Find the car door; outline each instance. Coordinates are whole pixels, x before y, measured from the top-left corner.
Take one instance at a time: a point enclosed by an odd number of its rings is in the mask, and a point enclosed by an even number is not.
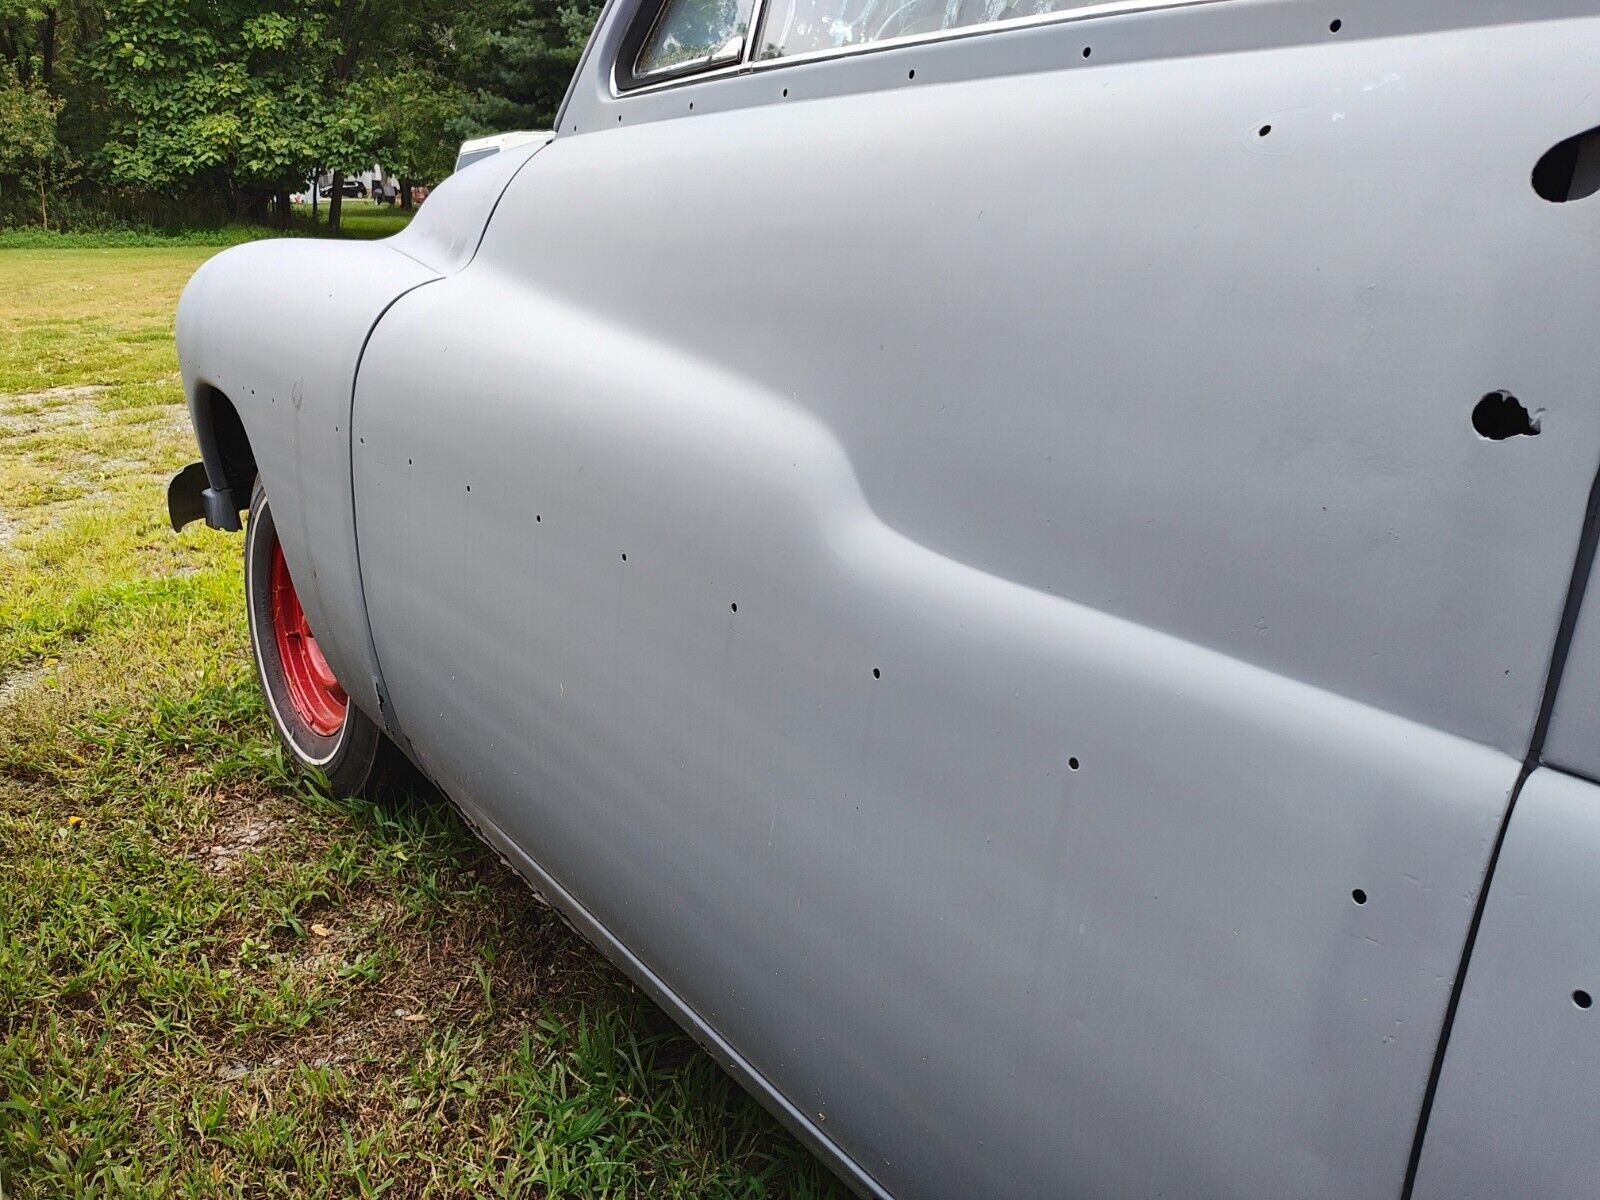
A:
[[[1416,1125],[1484,872],[1538,712],[1600,444],[1592,318],[1600,287],[1595,207],[1542,200],[1529,177],[1545,150],[1600,121],[1591,6],[1223,0],[956,18],[724,9],[747,35],[646,61],[659,10],[615,4],[592,40],[553,141],[508,186],[470,267],[401,299],[373,332],[354,398],[356,520],[373,638],[399,726],[426,767],[586,928],[862,1191],[896,1195],[1392,1197],[1406,1187]],[[1486,412],[1524,413],[1524,435],[1500,438]]]

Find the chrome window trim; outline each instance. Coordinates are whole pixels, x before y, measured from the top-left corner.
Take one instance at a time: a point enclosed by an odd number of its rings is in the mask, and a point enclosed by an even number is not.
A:
[[[1106,17],[1225,3],[1230,0],[1112,0],[1054,13],[1038,14],[868,42],[765,59],[753,59],[755,44],[772,0],[757,0],[741,61],[720,67],[622,90],[617,87],[617,61],[613,58],[609,80],[610,96],[615,100],[647,94],[712,79],[741,75],[792,65],[853,56],[872,52],[1047,25],[1066,24]]]
[[[653,75],[663,75],[671,72],[698,76],[705,73],[697,69],[703,65],[709,67],[715,64],[738,66],[743,60],[743,50],[738,54],[728,54],[719,58],[715,55],[708,55],[644,72],[635,71],[635,78],[646,79]]]
[[[659,76],[653,83],[638,82],[625,90],[618,87],[619,67],[623,53],[627,53],[630,39],[625,38],[611,64],[610,85],[613,97],[635,93],[690,78],[700,78],[737,69],[747,61],[752,49],[752,39],[761,22],[765,7],[765,0],[752,0],[749,19],[736,53],[722,55],[715,51],[701,57],[643,72],[638,70],[638,60],[661,24],[671,0],[657,0],[657,8],[648,28],[639,43],[628,75],[632,80],[640,81]],[[630,14],[630,20],[637,20],[638,13]]]
[[[617,60],[613,58],[609,82],[610,99],[617,100],[654,93],[691,83],[697,83],[708,79],[723,78],[740,74],[746,70],[746,62],[742,60],[709,70],[694,72],[675,78],[662,80],[625,89],[619,88],[617,82]]]
[[[711,70],[730,66],[737,67],[744,63],[750,50],[750,39],[757,11],[754,5],[752,11],[752,23],[741,37],[739,50],[732,53],[725,53],[726,45],[718,51],[696,58],[642,72],[637,69],[637,59],[645,52],[642,44],[636,55],[632,76],[637,79],[648,79],[652,76],[667,76],[674,79],[690,76],[699,77]],[[661,8],[654,23],[646,34],[645,45],[658,28],[670,0],[663,0]],[[657,80],[658,84],[669,80]]]

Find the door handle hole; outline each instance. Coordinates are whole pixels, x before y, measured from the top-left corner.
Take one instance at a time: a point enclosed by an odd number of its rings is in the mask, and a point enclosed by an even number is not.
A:
[[[1534,189],[1541,198],[1552,203],[1562,203],[1584,199],[1600,191],[1600,126],[1564,140],[1550,149],[1540,158],[1533,171],[1532,180]]]

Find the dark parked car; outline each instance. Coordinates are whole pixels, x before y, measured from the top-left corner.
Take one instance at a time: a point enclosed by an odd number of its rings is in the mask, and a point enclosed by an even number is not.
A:
[[[366,185],[358,179],[346,179],[341,182],[341,194],[346,197],[364,197],[368,194]],[[319,189],[319,195],[324,198],[329,198],[332,194],[332,183],[321,185]]]

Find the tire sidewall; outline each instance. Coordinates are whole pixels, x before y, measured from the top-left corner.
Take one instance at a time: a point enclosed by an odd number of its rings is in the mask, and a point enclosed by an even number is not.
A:
[[[244,579],[251,651],[266,703],[280,742],[299,766],[322,772],[339,789],[357,793],[366,783],[375,752],[376,728],[352,702],[347,708],[343,724],[334,735],[320,735],[300,718],[290,699],[276,637],[271,605],[271,556],[278,537],[272,511],[259,479],[253,491],[244,545]]]

